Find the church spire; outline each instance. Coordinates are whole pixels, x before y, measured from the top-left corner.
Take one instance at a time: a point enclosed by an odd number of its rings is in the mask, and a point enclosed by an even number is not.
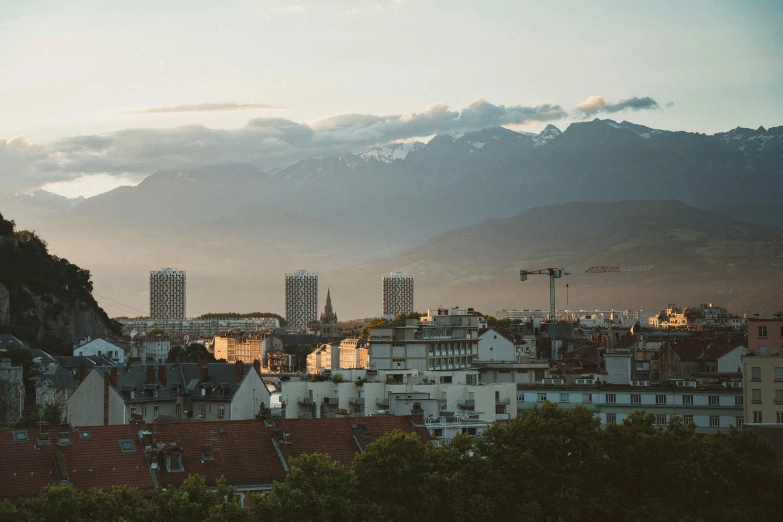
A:
[[[331,289],[327,288],[327,293],[325,311],[328,314],[332,312],[333,311],[332,306],[330,294],[330,290]]]

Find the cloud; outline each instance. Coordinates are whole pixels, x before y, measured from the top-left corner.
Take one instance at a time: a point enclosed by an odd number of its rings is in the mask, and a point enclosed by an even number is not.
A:
[[[307,12],[307,8],[301,5],[293,4],[271,7],[267,9],[270,12],[278,14],[287,13],[302,13]]]
[[[259,103],[208,103],[188,105],[157,107],[123,112],[126,114],[140,114],[138,115],[151,114],[184,113],[191,112],[219,112],[266,109],[285,109],[283,107]]]
[[[600,96],[591,96],[577,106],[576,110],[582,117],[589,117],[599,113],[613,113],[625,110],[631,110],[636,111],[640,110],[661,109],[658,104],[652,97],[634,97],[621,100],[615,103],[610,103]]]
[[[253,118],[242,128],[225,130],[196,125],[164,129],[129,129],[106,134],[69,137],[44,146],[30,144],[26,142],[0,142],[0,167],[5,175],[15,177],[19,185],[33,188],[46,183],[97,175],[111,175],[134,179],[162,169],[184,169],[210,165],[248,163],[263,167],[282,166],[311,156],[332,155],[363,151],[372,146],[437,134],[465,132],[498,126],[550,121],[567,117],[567,113],[558,105],[546,104],[528,106],[512,105],[494,105],[480,97],[461,111],[452,110],[444,103],[433,103],[423,111],[379,116],[368,114],[340,114],[307,123],[300,123],[284,118]],[[2,161],[11,153],[18,159]]]
[[[29,143],[25,138],[20,137],[8,140],[0,139],[0,192],[12,192],[24,190],[37,185],[42,181],[49,179],[49,176],[39,177],[32,173],[34,165],[47,157],[46,147]],[[59,179],[64,179],[69,176],[63,173],[55,176]]]

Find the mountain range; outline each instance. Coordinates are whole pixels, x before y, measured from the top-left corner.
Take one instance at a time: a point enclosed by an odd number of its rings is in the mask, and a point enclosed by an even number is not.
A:
[[[379,313],[379,284],[381,271],[408,270],[417,275],[417,307],[458,304],[486,308],[546,306],[546,302],[527,303],[507,277],[522,262],[556,265],[615,263],[667,265],[671,256],[677,257],[678,279],[664,278],[661,271],[641,276],[617,275],[613,280],[630,284],[600,300],[602,283],[583,283],[597,289],[581,305],[642,307],[663,306],[670,301],[712,300],[737,307],[737,312],[777,305],[736,296],[757,283],[741,265],[751,261],[759,277],[773,277],[783,211],[779,202],[783,189],[783,127],[734,130],[713,135],[657,130],[625,121],[597,120],[572,124],[563,132],[550,124],[538,135],[493,128],[464,134],[438,135],[428,141],[387,145],[356,154],[310,158],[283,168],[267,169],[251,165],[207,166],[186,171],[157,171],[134,187],[122,187],[83,201],[41,205],[45,213],[29,205],[15,214],[5,210],[10,199],[17,207],[30,201],[12,197],[0,198],[4,214],[43,234],[56,251],[93,271],[97,296],[113,315],[136,315],[147,310],[147,271],[166,265],[189,270],[189,313],[283,308],[283,272],[303,267],[322,273],[322,287],[334,283],[333,293],[338,307],[338,284],[348,290],[341,317],[369,316]],[[759,266],[744,251],[763,252],[767,240],[772,264]],[[587,203],[638,201],[589,207]],[[466,281],[484,282],[484,286],[465,285]],[[691,218],[706,225],[694,229]],[[730,258],[737,268],[722,263]],[[644,220],[636,211],[645,208]]]

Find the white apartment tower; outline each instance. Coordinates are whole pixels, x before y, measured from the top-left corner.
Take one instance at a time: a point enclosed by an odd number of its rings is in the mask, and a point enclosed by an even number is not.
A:
[[[184,320],[186,316],[186,272],[169,268],[150,272],[150,320]]]
[[[413,274],[407,274],[400,272],[383,275],[383,315],[388,315],[395,316],[401,313],[410,313],[414,311],[414,278]]]
[[[318,319],[317,307],[318,303],[318,278],[317,273],[306,272],[305,270],[299,270],[294,273],[285,273],[285,280],[286,320],[289,328],[296,330],[303,330],[307,328],[308,323]]]

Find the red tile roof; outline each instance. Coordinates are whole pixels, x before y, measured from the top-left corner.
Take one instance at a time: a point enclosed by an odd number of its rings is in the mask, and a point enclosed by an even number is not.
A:
[[[144,494],[154,493],[155,486],[134,426],[126,425],[111,426],[94,426],[82,429],[89,430],[90,437],[81,438],[79,429],[69,432],[72,444],[64,445],[65,467],[70,483],[77,489],[109,488],[116,484],[123,484],[141,489]],[[38,445],[38,429],[27,429],[27,441],[15,441],[11,431],[0,430],[0,499],[7,498],[13,502],[38,495],[45,485],[59,483],[55,454],[59,432],[52,429],[49,434],[51,441],[49,445]],[[136,451],[123,453],[120,445],[121,438],[131,440]]]
[[[199,473],[210,485],[223,475],[229,484],[236,486],[249,485],[269,485],[273,482],[285,480],[286,472],[273,439],[280,441],[285,433],[288,443],[277,443],[286,461],[303,454],[324,453],[346,465],[351,463],[360,449],[354,438],[355,434],[362,447],[386,434],[396,430],[417,433],[423,444],[431,439],[424,427],[415,427],[408,416],[378,416],[371,417],[304,419],[273,419],[274,425],[267,426],[262,420],[224,421],[155,424],[151,429],[156,444],[175,443],[183,448],[183,472],[168,472],[163,464],[156,473],[160,485],[179,485],[192,473]],[[201,455],[205,450],[205,444],[211,445],[212,460],[204,460]]]

